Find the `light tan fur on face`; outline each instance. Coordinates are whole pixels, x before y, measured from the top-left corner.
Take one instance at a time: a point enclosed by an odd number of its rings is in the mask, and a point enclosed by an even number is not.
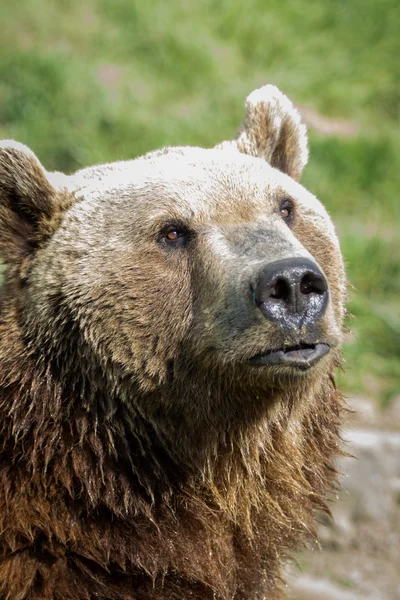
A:
[[[279,580],[287,553],[305,543],[313,530],[313,510],[325,506],[323,498],[335,479],[334,460],[340,449],[339,431],[341,399],[334,382],[334,369],[340,364],[346,279],[338,242],[331,220],[320,202],[297,182],[307,160],[307,133],[290,101],[273,86],[266,86],[248,96],[244,121],[236,140],[220,143],[215,149],[165,148],[134,160],[90,167],[70,176],[46,172],[31,151],[11,141],[0,144],[0,251],[10,265],[0,301],[0,594],[8,600],[172,600],[237,600],[276,599],[281,596]],[[265,318],[252,300],[249,290],[263,267],[273,261],[296,257],[311,259],[323,271],[329,286],[329,301],[325,314],[310,331],[287,331]],[[332,351],[302,376],[286,369],[251,368],[247,359],[268,350],[298,344],[304,335],[331,345]],[[164,245],[162,234],[167,223],[187,228],[188,243],[178,248]],[[290,226],[281,218],[280,203],[290,197],[296,214]]]

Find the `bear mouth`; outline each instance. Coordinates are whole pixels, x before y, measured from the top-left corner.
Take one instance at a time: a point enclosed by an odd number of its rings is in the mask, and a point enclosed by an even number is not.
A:
[[[286,346],[280,349],[269,350],[264,353],[256,355],[248,360],[251,365],[259,367],[266,366],[275,366],[280,365],[292,367],[302,370],[306,370],[313,366],[323,357],[328,354],[331,348],[327,343],[317,343],[313,344],[301,343],[293,346]]]

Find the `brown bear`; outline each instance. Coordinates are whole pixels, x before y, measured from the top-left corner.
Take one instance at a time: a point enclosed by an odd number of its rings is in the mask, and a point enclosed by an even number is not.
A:
[[[30,149],[9,140],[0,145],[0,253],[8,265],[0,306],[0,600],[271,600],[282,596],[282,566],[289,553],[314,536],[314,510],[325,507],[324,496],[335,480],[334,460],[340,449],[341,397],[334,384],[334,371],[340,362],[346,277],[332,222],[320,202],[297,182],[307,160],[307,133],[290,101],[273,86],[265,86],[247,98],[245,119],[236,139],[211,149],[187,147],[165,148],[137,159],[85,169],[72,176],[46,172]]]

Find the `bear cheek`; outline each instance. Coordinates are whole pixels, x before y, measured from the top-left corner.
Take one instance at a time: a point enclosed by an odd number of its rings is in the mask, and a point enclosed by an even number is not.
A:
[[[168,375],[169,363],[182,352],[182,345],[190,325],[192,314],[190,280],[186,266],[183,261],[172,268],[156,257],[148,261],[140,270],[136,269],[132,278],[127,287],[127,294],[118,311],[119,315],[120,330],[124,338],[124,361],[126,368],[135,372],[142,388],[149,390],[163,383]],[[112,347],[116,345],[110,336]],[[119,354],[122,346],[117,344]]]

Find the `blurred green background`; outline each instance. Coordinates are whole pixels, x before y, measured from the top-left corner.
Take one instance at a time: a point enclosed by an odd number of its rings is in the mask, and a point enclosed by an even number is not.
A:
[[[162,145],[190,144],[208,146],[232,137],[242,119],[244,96],[264,83],[276,83],[304,112],[309,127],[311,156],[302,181],[324,202],[337,225],[351,285],[348,309],[356,317],[347,323],[352,331],[345,348],[346,372],[341,381],[347,392],[372,395],[384,405],[400,392],[400,176],[400,4],[398,0],[224,0],[21,0],[14,2],[0,3],[0,137],[20,140],[33,149],[47,168],[69,172],[93,163],[134,157]]]

